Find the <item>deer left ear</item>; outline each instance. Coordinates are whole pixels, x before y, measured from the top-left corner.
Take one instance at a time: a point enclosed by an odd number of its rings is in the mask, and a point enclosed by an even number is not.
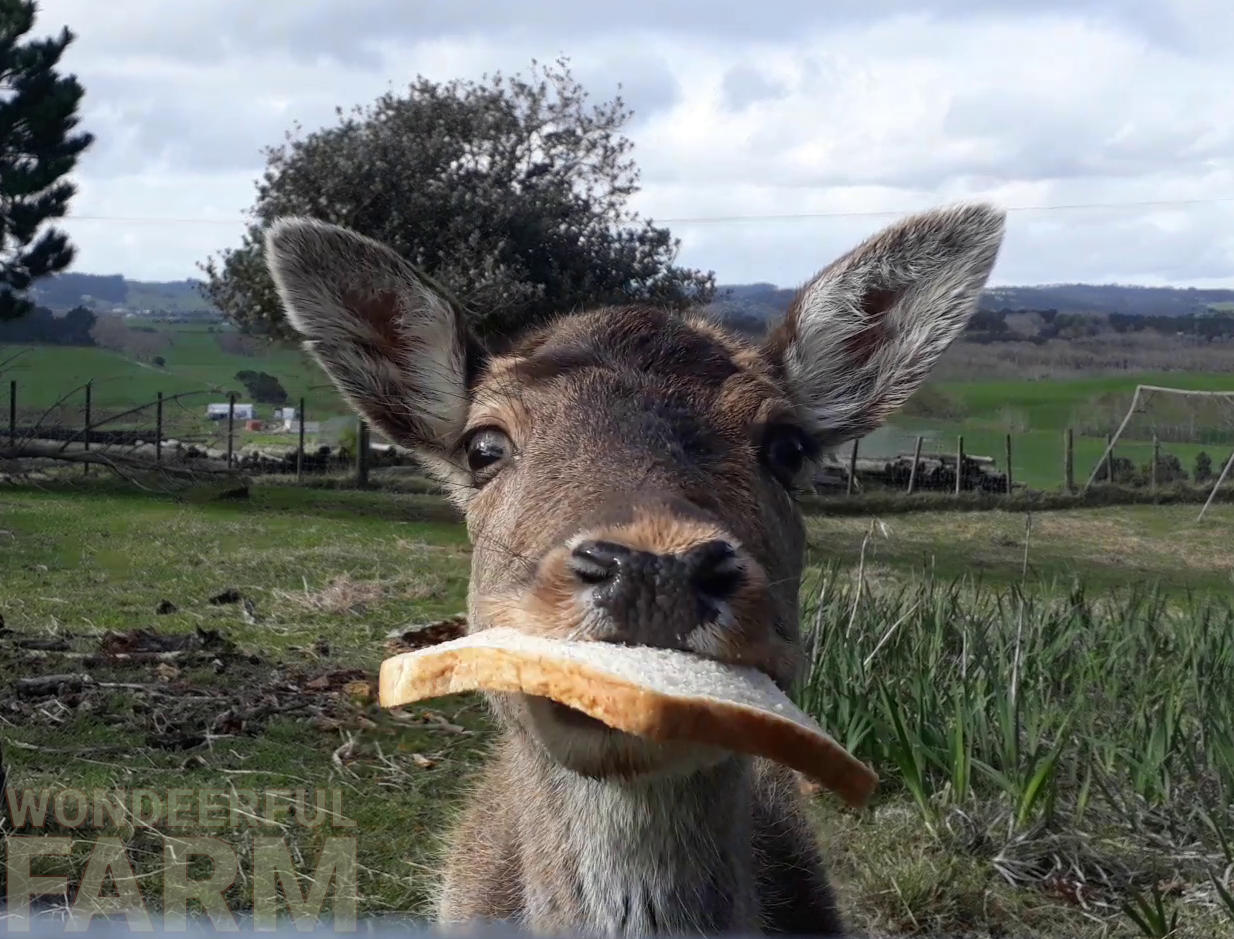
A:
[[[961,332],[975,309],[982,289],[994,265],[1003,238],[1005,213],[985,205],[966,205],[910,217],[882,231],[831,264],[799,292],[783,322],[768,339],[764,351],[778,366],[820,446],[832,447],[876,429],[919,388],[942,353]]]

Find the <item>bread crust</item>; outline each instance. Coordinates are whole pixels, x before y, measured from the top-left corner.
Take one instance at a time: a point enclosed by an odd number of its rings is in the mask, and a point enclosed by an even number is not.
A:
[[[674,650],[545,639],[509,629],[492,628],[453,641],[387,658],[380,668],[379,697],[382,707],[393,707],[419,700],[472,691],[519,693],[548,698],[575,709],[619,731],[659,742],[692,742],[766,758],[806,774],[856,808],[865,806],[878,784],[877,774],[851,755],[805,714],[766,676],[754,669],[730,666]]]

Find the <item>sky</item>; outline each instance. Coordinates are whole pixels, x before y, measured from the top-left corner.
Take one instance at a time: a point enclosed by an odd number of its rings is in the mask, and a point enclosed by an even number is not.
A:
[[[598,100],[620,93],[635,113],[627,127],[643,182],[632,206],[681,238],[678,263],[715,272],[719,283],[762,281],[793,287],[868,235],[906,213],[968,199],[988,199],[1008,209],[1007,233],[992,285],[1072,282],[1234,287],[1234,10],[1226,0],[1040,0],[1033,2],[818,0],[585,2],[581,0],[293,0],[41,0],[38,34],[68,26],[79,36],[62,62],[85,86],[81,125],[97,137],[74,173],[79,189],[66,226],[79,250],[73,270],[163,280],[201,276],[196,264],[239,242],[268,147],[297,124],[309,130],[335,123],[335,109],[364,105],[422,75],[435,80],[526,71],[532,61],[569,57],[574,74]]]

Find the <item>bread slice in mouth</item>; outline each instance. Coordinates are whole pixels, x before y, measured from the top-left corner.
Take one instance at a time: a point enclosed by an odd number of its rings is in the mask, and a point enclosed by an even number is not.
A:
[[[381,664],[378,699],[383,707],[394,707],[420,700],[473,691],[519,693],[543,697],[607,727],[661,743],[678,742],[703,744],[770,759],[813,778],[854,807],[865,806],[877,785],[877,774],[843,748],[793,702],[765,673],[750,667],[730,665],[679,650],[541,637],[504,627],[493,627],[442,643],[393,656]]]

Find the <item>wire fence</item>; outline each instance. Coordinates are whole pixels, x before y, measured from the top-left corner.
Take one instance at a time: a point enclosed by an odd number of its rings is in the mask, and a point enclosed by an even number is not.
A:
[[[164,394],[134,406],[98,408],[94,381],[71,388],[49,401],[28,401],[17,378],[8,383],[8,417],[0,452],[6,461],[79,463],[85,476],[101,465],[118,471],[152,469],[174,475],[248,474],[292,476],[298,481],[325,475],[349,475],[356,486],[368,486],[373,467],[402,466],[412,475],[422,472],[414,456],[407,450],[373,438],[368,422],[351,416],[312,420],[305,399],[275,409],[269,419],[258,418],[254,404],[206,390]],[[1061,433],[1009,432],[977,428],[960,435],[929,427],[884,427],[823,459],[813,481],[814,494],[851,496],[894,493],[1008,496],[1045,492],[1078,493],[1093,487],[1116,486],[1155,492],[1184,483],[1215,495],[1220,486],[1234,486],[1234,454],[1228,445],[1167,441],[1154,434],[1149,441],[1079,432],[1070,427]]]
[[[174,475],[245,473],[295,476],[298,481],[310,475],[353,473],[356,484],[367,485],[372,464],[401,462],[395,447],[373,442],[367,422],[359,418],[335,417],[311,421],[303,396],[295,405],[278,407],[270,419],[257,419],[255,406],[229,392],[221,402],[217,393],[206,390],[156,395],[155,399],[130,407],[99,408],[93,381],[72,388],[48,401],[28,400],[17,378],[7,381],[7,422],[0,440],[0,456],[9,461],[79,463],[85,476],[96,466],[133,470],[144,467]]]

